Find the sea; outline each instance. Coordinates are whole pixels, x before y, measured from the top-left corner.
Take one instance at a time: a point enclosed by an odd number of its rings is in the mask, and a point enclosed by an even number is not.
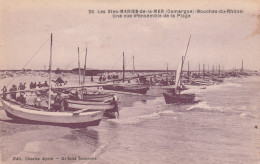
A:
[[[199,102],[195,104],[166,104],[162,95],[164,87],[152,87],[148,92],[148,96],[126,95],[118,95],[120,102],[121,100],[119,118],[115,119],[103,118],[99,126],[76,129],[56,126],[24,124],[14,122],[6,116],[3,110],[0,110],[0,150],[2,163],[60,163],[64,164],[69,163],[130,164],[156,164],[160,163],[189,164],[241,164],[260,164],[260,76],[249,76],[238,78],[226,78],[222,84],[203,87],[198,87],[194,86],[183,92],[196,93],[196,98]]]

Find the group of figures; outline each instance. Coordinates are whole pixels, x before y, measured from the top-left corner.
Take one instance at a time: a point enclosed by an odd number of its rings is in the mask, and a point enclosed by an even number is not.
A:
[[[35,83],[31,82],[30,85],[30,89],[34,89],[38,87],[39,88],[48,87],[49,86],[46,80],[44,83],[38,82],[38,85],[35,81]]]
[[[18,87],[16,85],[12,85],[12,86],[9,90],[9,92],[14,92],[10,94],[10,95],[12,99],[16,99],[16,91],[19,91],[27,89],[26,88],[26,83],[20,83]],[[8,95],[6,93],[8,90],[6,86],[4,86],[1,91],[3,92],[3,98],[6,99],[6,95]]]
[[[101,75],[99,78],[99,80],[100,84],[103,80],[103,82],[107,80],[107,79],[110,80],[114,80],[119,79],[119,75],[113,75],[115,74],[112,75],[108,74],[110,75],[105,76],[107,75]],[[92,78],[91,81],[93,81]]]

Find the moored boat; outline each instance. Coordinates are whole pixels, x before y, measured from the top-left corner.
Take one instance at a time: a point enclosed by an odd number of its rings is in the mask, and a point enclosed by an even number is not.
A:
[[[83,100],[95,102],[101,102],[108,101],[113,99],[113,95],[111,94],[83,94]]]
[[[51,85],[52,59],[52,33],[51,35],[50,53],[49,72],[48,98],[47,106],[42,106],[38,103],[34,104],[35,106],[26,104],[26,100],[21,104],[15,96],[10,99],[4,99],[6,100],[1,99],[2,104],[7,116],[15,120],[22,120],[23,123],[28,123],[35,122],[38,124],[47,124],[63,126],[79,127],[92,126],[98,126],[102,118],[104,112],[103,110],[95,111],[88,109],[90,108],[79,109],[73,112],[69,111],[64,111],[64,107],[62,104],[63,101],[60,92],[58,92],[54,99],[54,103],[52,105],[51,103],[53,99],[53,95],[50,94],[52,89]],[[46,90],[47,89],[34,89],[29,92],[34,92]],[[25,92],[24,90],[18,92]],[[13,94],[14,92],[9,93]],[[23,100],[25,99],[23,96]],[[35,98],[38,99],[39,97]],[[58,111],[60,112],[53,112]],[[38,102],[38,100],[35,101]]]
[[[92,111],[96,111],[99,110],[103,111],[112,110],[116,106],[113,102],[107,101],[109,102],[94,102],[83,100],[78,99],[78,100],[65,99],[65,110],[75,111],[81,109],[86,109],[86,108]]]
[[[150,88],[149,86],[135,85],[124,85],[126,86],[122,85],[105,85],[102,87],[106,90],[113,90],[118,91],[129,92],[133,93],[146,94],[147,92]]]
[[[195,94],[182,94],[181,91],[184,88],[182,84],[181,86],[181,77],[183,65],[186,57],[186,55],[188,48],[190,40],[190,38],[188,44],[185,54],[184,58],[183,56],[181,62],[178,67],[176,74],[175,88],[171,90],[164,91],[163,94],[166,104],[175,103],[187,104],[188,103],[193,103],[195,98]]]
[[[175,91],[167,91],[163,92],[163,95],[165,99],[166,104],[178,103],[183,104],[193,103],[195,98],[195,94],[176,94]]]

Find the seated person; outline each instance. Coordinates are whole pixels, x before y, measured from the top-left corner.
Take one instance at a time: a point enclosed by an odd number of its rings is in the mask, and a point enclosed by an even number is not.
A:
[[[58,92],[54,99],[54,104],[52,104],[52,107],[53,111],[64,111],[63,99],[60,92]]]
[[[17,97],[17,101],[18,101],[24,104],[27,104],[26,99],[26,95],[27,97],[26,93],[21,92],[19,97]]]
[[[34,106],[39,107],[41,106],[41,93],[40,92],[36,92],[36,98],[35,96],[33,103],[34,101]]]
[[[70,90],[69,97],[70,99],[74,100],[78,100],[79,99],[79,95],[78,91],[72,90],[71,92]]]

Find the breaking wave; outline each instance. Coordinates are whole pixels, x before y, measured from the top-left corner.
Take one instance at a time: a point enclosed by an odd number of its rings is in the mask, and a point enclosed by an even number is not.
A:
[[[132,117],[125,119],[119,120],[121,119],[113,120],[108,120],[115,123],[124,124],[138,124],[146,120],[158,118],[163,114],[175,114],[175,112],[170,110],[165,110],[167,111],[158,111],[153,113],[140,116],[136,117]],[[174,118],[174,119],[178,119],[176,118],[178,117]]]
[[[218,90],[222,89],[226,89],[226,87],[239,87],[242,85],[237,83],[233,83],[229,82],[231,83],[214,84],[216,85],[206,86],[188,86],[189,89],[182,92],[183,93],[201,93],[205,92]]]
[[[206,101],[201,101],[203,102],[199,102],[198,104],[191,106],[185,110],[189,111],[199,109],[213,111],[223,112],[223,108],[219,107],[214,107],[209,105],[209,103],[208,105]]]
[[[240,116],[242,118],[249,118],[247,117],[251,118],[254,118],[254,116],[250,113],[241,113]]]

